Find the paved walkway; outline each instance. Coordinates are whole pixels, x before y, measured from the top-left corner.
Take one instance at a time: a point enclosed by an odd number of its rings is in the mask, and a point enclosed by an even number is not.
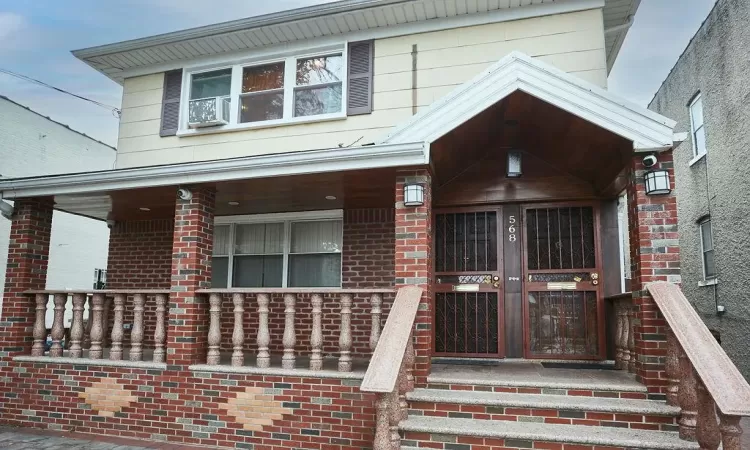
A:
[[[94,437],[90,435],[74,434],[68,434],[30,429],[24,429],[0,427],[0,449],[7,450],[151,450],[155,449],[166,450],[196,450],[200,448],[206,449],[211,447],[203,447],[187,446],[108,437]],[[750,418],[744,418],[741,425],[745,432],[743,441],[742,450],[750,450]]]
[[[155,449],[166,450],[193,450],[215,448],[205,446],[201,447],[180,445],[104,436],[95,436],[77,433],[66,433],[23,428],[16,428],[0,427],[0,449],[5,450],[151,450]]]

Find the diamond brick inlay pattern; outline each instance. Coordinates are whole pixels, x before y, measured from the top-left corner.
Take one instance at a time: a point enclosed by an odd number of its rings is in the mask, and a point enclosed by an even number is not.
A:
[[[224,409],[237,420],[237,422],[242,424],[245,430],[254,431],[262,431],[264,426],[274,425],[274,421],[283,419],[283,415],[292,415],[294,410],[289,408],[285,408],[283,402],[275,401],[273,395],[265,394],[264,388],[254,387],[249,387],[243,392],[238,392],[236,397],[231,399],[225,404],[219,406]]]
[[[98,382],[94,383],[78,395],[91,405],[92,409],[97,411],[99,416],[113,417],[116,412],[120,412],[124,407],[128,406],[131,402],[135,402],[137,398],[114,379],[103,378]]]

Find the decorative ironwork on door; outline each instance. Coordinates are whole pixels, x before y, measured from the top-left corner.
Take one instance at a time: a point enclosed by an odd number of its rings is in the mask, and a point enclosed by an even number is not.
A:
[[[598,292],[599,278],[596,245],[596,221],[594,208],[590,206],[572,206],[548,208],[527,208],[525,216],[526,263],[527,329],[528,352],[530,357],[595,358],[599,355],[599,303]]]
[[[498,211],[461,211],[437,214],[435,224],[435,353],[444,356],[500,356],[505,351],[501,347],[502,338],[499,318],[503,305],[500,292]]]
[[[443,354],[460,354],[478,356],[491,356],[499,354],[498,303],[498,294],[491,292],[480,292],[476,293],[436,293],[435,298],[436,307],[435,334],[435,352]]]

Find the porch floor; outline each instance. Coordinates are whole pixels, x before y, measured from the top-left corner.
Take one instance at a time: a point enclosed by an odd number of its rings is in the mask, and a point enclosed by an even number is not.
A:
[[[637,382],[634,375],[620,370],[568,368],[545,368],[540,360],[510,360],[495,360],[472,364],[471,361],[461,360],[458,364],[441,362],[437,360],[433,362],[428,382],[434,384],[474,384],[496,386],[507,386],[575,389],[590,390],[594,387],[599,390],[646,392],[645,386]]]

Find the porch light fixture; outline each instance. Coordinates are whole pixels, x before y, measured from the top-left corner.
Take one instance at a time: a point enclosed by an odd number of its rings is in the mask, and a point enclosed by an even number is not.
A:
[[[522,152],[519,150],[510,150],[507,154],[507,178],[517,178],[521,177],[522,173]]]
[[[229,201],[228,204],[230,206],[239,206],[240,203],[237,201]]]
[[[148,212],[152,210],[151,209],[147,207],[140,207],[139,210],[144,212]]]
[[[410,207],[421,206],[424,204],[424,186],[420,184],[406,184],[404,187],[404,206]]]
[[[668,170],[654,170],[646,173],[645,176],[645,190],[647,195],[663,195],[671,193],[672,190]]]
[[[329,195],[324,198],[327,200],[332,201],[337,200],[337,197],[332,195]]]

